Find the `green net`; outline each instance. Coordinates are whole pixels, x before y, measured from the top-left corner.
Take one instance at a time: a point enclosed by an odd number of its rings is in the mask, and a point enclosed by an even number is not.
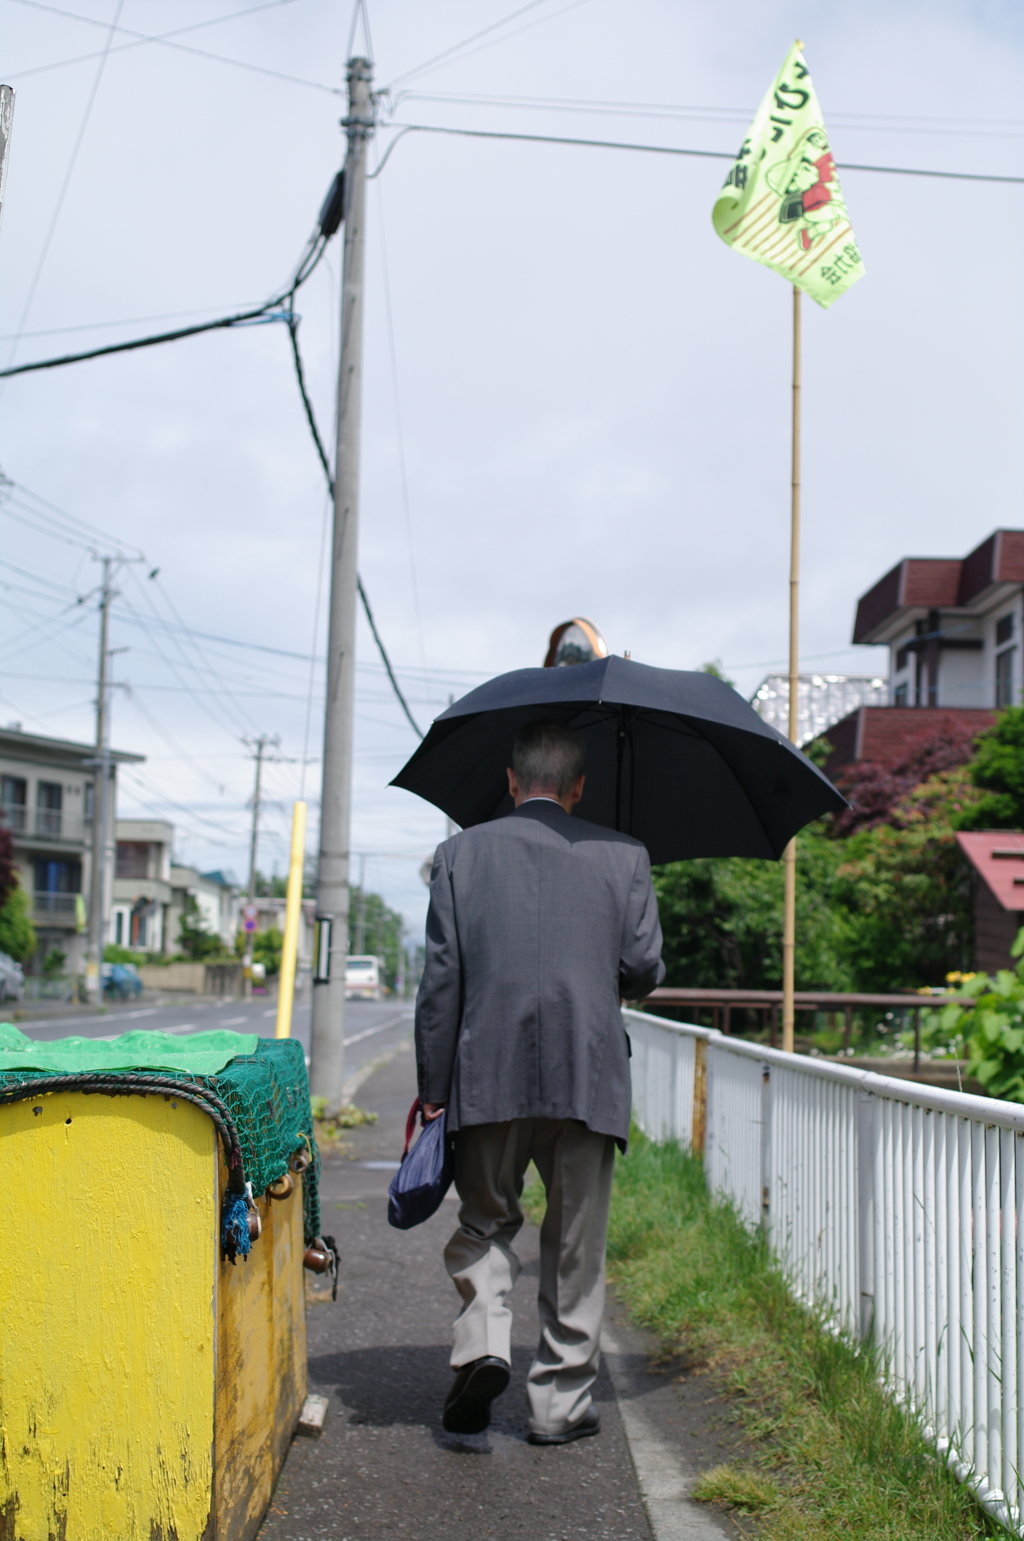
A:
[[[246,1177],[255,1195],[261,1195],[270,1183],[287,1173],[289,1157],[308,1146],[312,1162],[303,1174],[304,1230],[307,1244],[320,1235],[319,1191],[320,1159],[315,1141],[304,1050],[295,1039],[257,1039],[254,1053],[234,1057],[224,1068],[212,1074],[190,1074],[172,1069],[158,1071],[161,1081],[206,1089],[222,1101],[237,1132]],[[0,1100],[5,1090],[54,1077],[50,1069],[0,1071]],[[103,1070],[103,1079],[146,1094],[146,1069]],[[97,1075],[71,1073],[61,1078],[66,1089],[89,1085]]]

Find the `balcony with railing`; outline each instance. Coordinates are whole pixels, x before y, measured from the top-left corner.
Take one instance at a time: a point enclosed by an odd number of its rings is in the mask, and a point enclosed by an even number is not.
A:
[[[88,830],[88,825],[81,815],[66,810],[43,807],[32,808],[16,804],[2,804],[0,808],[0,820],[16,837],[84,844]]]
[[[80,896],[76,893],[72,893],[36,890],[33,895],[32,912],[33,920],[52,925],[75,927],[77,903]]]

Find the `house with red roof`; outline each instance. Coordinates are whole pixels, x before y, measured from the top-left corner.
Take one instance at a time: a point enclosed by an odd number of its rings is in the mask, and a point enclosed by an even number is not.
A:
[[[1024,678],[1024,529],[997,529],[965,557],[905,557],[858,599],[852,641],[857,644],[889,646],[889,705],[863,705],[826,730],[833,752],[827,767],[832,774],[856,760],[889,760],[908,751],[916,739],[933,735],[952,720],[980,732],[994,721],[997,710],[1021,701]]]
[[[1015,966],[1009,952],[1020,928],[1024,925],[1024,833],[1002,830],[957,833],[957,843],[975,871],[975,968],[988,973]]]

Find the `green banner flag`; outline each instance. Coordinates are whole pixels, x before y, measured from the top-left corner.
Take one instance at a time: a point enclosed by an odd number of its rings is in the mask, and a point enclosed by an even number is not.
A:
[[[803,54],[803,45],[796,41],[763,101],[715,204],[712,217],[716,231],[728,245],[773,269],[827,308],[864,273],[864,266],[849,219],[821,112]]]

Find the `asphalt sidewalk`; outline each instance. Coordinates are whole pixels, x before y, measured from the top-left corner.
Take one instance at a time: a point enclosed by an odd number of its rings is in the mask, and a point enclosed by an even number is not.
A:
[[[514,1315],[512,1385],[494,1405],[491,1429],[479,1436],[449,1436],[441,1429],[441,1406],[452,1375],[447,1360],[457,1297],[444,1269],[442,1249],[457,1220],[454,1192],[431,1221],[404,1234],[386,1224],[386,1190],[402,1145],[405,1117],[415,1092],[414,1060],[408,1044],[377,1069],[360,1089],[359,1104],[379,1114],[378,1124],[347,1132],[348,1152],[325,1160],[322,1182],[323,1227],[338,1240],[342,1263],[338,1301],[309,1299],[321,1286],[307,1288],[310,1389],[330,1398],[325,1431],[318,1440],[296,1438],[258,1541],[434,1541],[442,1535],[456,1541],[519,1541],[714,1541],[739,1534],[730,1521],[686,1497],[697,1471],[729,1458],[738,1443],[720,1397],[701,1377],[689,1383],[677,1364],[651,1371],[644,1343],[611,1303],[603,1367],[594,1392],[602,1417],[601,1435],[563,1447],[539,1448],[527,1445],[525,1378],[536,1340],[537,1230],[525,1225],[518,1248],[524,1266],[512,1300]]]

